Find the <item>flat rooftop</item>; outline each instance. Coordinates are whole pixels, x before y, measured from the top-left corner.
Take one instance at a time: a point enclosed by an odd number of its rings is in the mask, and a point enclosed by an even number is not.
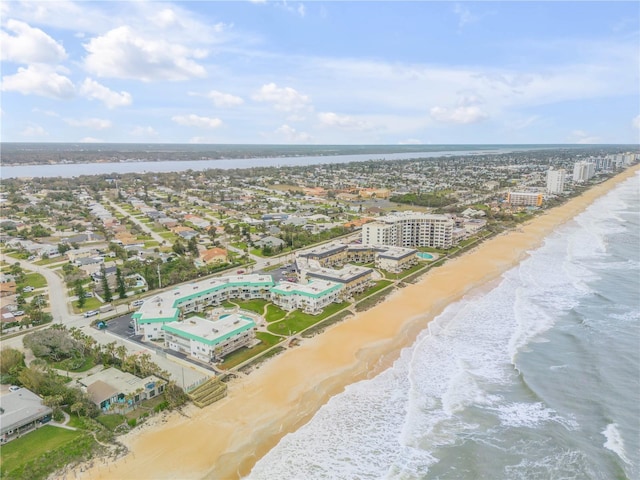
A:
[[[304,257],[316,257],[323,258],[340,252],[346,249],[348,247],[344,244],[333,242],[332,243],[324,244],[305,251],[299,254],[299,256]]]
[[[250,318],[241,314],[232,313],[217,320],[211,320],[196,316],[191,317],[180,322],[175,322],[169,325],[164,326],[165,331],[181,336],[201,341],[208,344],[213,344],[218,343],[235,334],[253,328],[256,323]]]
[[[284,281],[277,284],[271,291],[274,293],[284,295],[292,295],[297,294],[305,296],[310,296],[315,298],[323,296],[336,290],[342,288],[342,284],[325,280],[317,279],[305,284],[300,284]]]
[[[373,272],[371,268],[353,265],[344,265],[343,269],[317,268],[308,270],[308,276],[321,279],[343,283],[348,283]]]

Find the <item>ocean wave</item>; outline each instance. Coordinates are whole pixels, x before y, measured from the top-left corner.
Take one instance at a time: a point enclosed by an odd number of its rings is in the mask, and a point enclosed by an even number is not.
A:
[[[601,433],[605,436],[606,440],[603,446],[616,454],[622,461],[628,465],[632,464],[631,463],[626,453],[623,439],[615,423],[610,423]]]

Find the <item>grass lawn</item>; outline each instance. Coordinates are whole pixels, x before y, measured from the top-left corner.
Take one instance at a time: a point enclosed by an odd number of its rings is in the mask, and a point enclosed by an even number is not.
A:
[[[167,231],[165,231],[158,234],[161,236],[161,237],[174,242],[177,237],[173,232]]]
[[[224,369],[228,369],[240,364],[248,360],[280,342],[284,338],[264,332],[256,332],[256,338],[260,339],[261,343],[251,348],[244,347],[226,356],[222,364],[218,365]]]
[[[67,370],[71,372],[83,372],[88,370],[92,368],[95,364],[94,360],[90,357],[86,357],[81,359],[75,359],[71,358],[58,362],[51,364],[57,369],[65,371]]]
[[[49,265],[57,263],[66,263],[69,261],[63,256],[57,256],[59,257],[48,258],[32,262],[36,265],[42,266],[45,265]]]
[[[280,320],[286,316],[286,312],[277,306],[272,304],[267,306],[267,312],[265,318],[268,323]]]
[[[0,475],[3,479],[18,478],[45,478],[39,475],[30,468],[25,468],[26,464],[35,460],[47,453],[62,450],[68,450],[69,455],[73,455],[74,446],[78,446],[80,437],[86,436],[85,432],[68,430],[46,425],[36,430],[31,432],[0,447],[0,456],[1,460]],[[50,473],[60,466],[48,464]],[[94,444],[92,438],[88,445]]]
[[[144,242],[144,248],[150,248],[159,246],[161,244],[157,241],[153,240],[149,240]]]
[[[235,303],[242,309],[258,313],[259,315],[263,315],[264,308],[268,301],[261,299],[254,299],[250,300],[236,300]]]
[[[107,428],[112,431],[126,420],[125,416],[120,414],[109,414],[107,415],[99,415],[96,419],[98,422]]]
[[[425,268],[425,263],[419,263],[408,269],[404,270],[398,274],[389,272],[383,270],[385,277],[389,279],[401,279],[406,277],[412,274],[421,269]]]
[[[77,301],[73,301],[72,304],[74,313],[80,313],[85,312],[89,310],[97,310],[102,304],[96,297],[90,297],[85,299],[85,303],[82,309],[77,308]]]
[[[22,284],[34,287],[35,288],[40,288],[48,286],[46,280],[41,274],[33,272],[34,273],[29,273],[24,276],[24,280]]]
[[[284,320],[271,324],[266,328],[272,333],[284,335],[295,334],[323,320],[333,314],[345,308],[349,305],[346,301],[338,304],[333,303],[326,307],[321,315],[312,315],[301,312],[298,310],[291,312]]]

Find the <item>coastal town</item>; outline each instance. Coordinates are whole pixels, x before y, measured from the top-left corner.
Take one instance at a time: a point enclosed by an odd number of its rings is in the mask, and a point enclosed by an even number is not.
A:
[[[0,273],[2,362],[1,441],[5,449],[19,442],[28,443],[43,425],[56,425],[60,435],[77,436],[76,450],[62,454],[43,452],[17,468],[38,478],[95,455],[119,455],[124,452],[116,437],[168,409],[182,409],[189,402],[202,409],[226,396],[235,378],[252,375],[266,360],[381,302],[384,298],[487,239],[513,229],[639,162],[640,153],[613,146],[605,148],[553,149],[512,153],[282,167],[41,178],[7,178],[0,184],[0,242],[2,246]],[[3,476],[14,460],[3,449]]]

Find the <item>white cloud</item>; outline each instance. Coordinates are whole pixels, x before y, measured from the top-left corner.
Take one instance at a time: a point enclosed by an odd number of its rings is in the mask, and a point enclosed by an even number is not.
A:
[[[300,142],[308,142],[313,138],[308,133],[304,132],[299,132],[294,128],[285,124],[275,130],[277,134],[283,135],[286,141],[295,143]]]
[[[323,127],[337,127],[342,129],[359,130],[368,130],[372,128],[372,126],[369,122],[361,120],[349,115],[340,115],[333,112],[323,112],[318,114],[318,119]]]
[[[69,118],[64,120],[67,124],[74,127],[89,128],[97,130],[102,130],[110,128],[112,125],[112,121],[105,119],[95,118],[77,119]]]
[[[133,136],[142,137],[154,137],[158,135],[158,133],[153,127],[149,126],[137,126],[131,131],[131,135]]]
[[[64,60],[67,56],[64,47],[40,29],[31,27],[26,23],[17,20],[9,19],[6,24],[7,29],[16,35],[11,35],[4,30],[0,31],[0,43],[3,47],[0,51],[0,56],[3,61],[10,61],[27,64],[34,63],[55,63]]]
[[[222,121],[220,119],[200,116],[193,114],[187,115],[181,115],[172,117],[173,121],[181,125],[186,126],[202,128],[217,128],[222,125]]]
[[[418,139],[411,138],[409,139],[402,140],[397,143],[400,145],[420,145],[424,143],[422,141]]]
[[[24,137],[40,137],[47,136],[48,134],[44,128],[38,125],[33,124],[26,127],[20,134]]]
[[[227,93],[220,92],[215,90],[211,90],[206,94],[204,96],[212,101],[218,107],[232,107],[242,105],[245,101],[240,97]]]
[[[4,76],[2,83],[1,91],[16,91],[26,95],[37,95],[52,98],[64,99],[73,97],[75,93],[75,89],[73,84],[70,79],[57,73],[52,67],[41,64],[33,64],[26,68],[20,67],[15,75]]]
[[[474,15],[473,15],[469,9],[464,7],[457,3],[456,3],[454,7],[454,12],[458,17],[458,26],[460,29],[470,23],[477,21],[480,18]]]
[[[262,102],[272,103],[276,109],[287,112],[301,109],[307,107],[311,102],[309,97],[298,92],[294,89],[290,87],[279,88],[275,83],[270,83],[262,86],[260,90],[252,98],[257,101]]]
[[[84,138],[80,139],[80,143],[102,143],[105,142],[101,139],[93,137],[82,137]]]
[[[601,143],[601,138],[597,136],[591,135],[586,132],[582,130],[573,130],[568,140],[570,143],[585,144],[594,144]]]
[[[110,31],[103,35],[92,39],[83,45],[89,54],[85,59],[85,68],[98,76],[133,79],[149,82],[156,80],[167,80],[174,81],[206,76],[206,72],[203,66],[193,60],[200,59],[208,55],[205,51],[198,49],[191,49],[177,43],[170,43],[159,37],[151,39],[138,36],[129,26],[121,26]]]
[[[112,109],[118,107],[131,105],[132,101],[132,96],[127,92],[123,91],[119,93],[114,91],[92,79],[86,77],[79,89],[80,95],[90,99],[96,99],[102,101],[108,109]]]
[[[637,115],[634,119],[633,117],[632,123],[633,127],[637,129],[640,129],[640,115]]]
[[[467,124],[476,123],[486,119],[489,116],[481,110],[479,106],[460,106],[454,109],[437,106],[430,108],[430,114],[433,119],[437,121],[446,123]]]

